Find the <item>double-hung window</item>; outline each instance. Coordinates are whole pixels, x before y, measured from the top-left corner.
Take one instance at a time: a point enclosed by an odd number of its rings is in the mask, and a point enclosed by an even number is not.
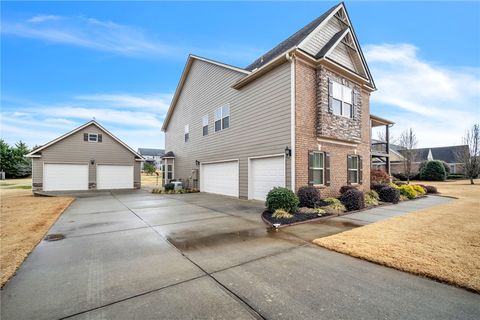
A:
[[[310,172],[309,177],[310,175],[311,183],[314,185],[324,185],[325,177],[325,153],[323,152],[312,152],[310,155],[311,158],[309,162],[310,162],[310,166],[309,168]]]
[[[88,136],[88,141],[91,142],[97,142],[98,140],[98,134],[94,133],[89,133]]]
[[[230,108],[231,107],[227,104],[217,109],[216,108],[214,116],[215,120],[215,132],[223,130],[229,128]]]
[[[208,115],[204,115],[202,118],[202,124],[203,136],[209,135],[208,134]]]
[[[330,101],[331,105],[330,108],[334,114],[343,116],[349,118],[353,118],[353,93],[352,89],[348,87],[334,81],[330,81],[330,86],[332,86],[331,90],[331,97]]]
[[[184,135],[185,142],[188,142],[189,140],[189,125],[187,124],[186,126],[185,124]]]
[[[358,184],[359,182],[359,156],[351,155],[347,157],[348,181],[351,184]]]

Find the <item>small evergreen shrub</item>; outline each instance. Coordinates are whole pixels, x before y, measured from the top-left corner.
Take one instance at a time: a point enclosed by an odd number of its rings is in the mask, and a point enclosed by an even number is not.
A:
[[[416,184],[417,185],[412,185],[413,189],[416,191],[417,195],[418,197],[418,195],[422,195],[426,194],[426,190],[423,186]]]
[[[347,191],[341,195],[340,200],[345,206],[348,211],[357,210],[359,210],[365,208],[365,205],[364,196],[363,192],[356,189],[352,189]]]
[[[315,208],[316,204],[320,202],[320,193],[318,189],[313,186],[304,186],[299,188],[297,194],[299,201],[299,205],[302,207]]]
[[[461,179],[465,179],[465,175],[464,174],[452,173],[447,175],[447,179],[452,180]]]
[[[347,191],[355,189],[356,190],[358,189],[354,186],[350,185],[345,185],[340,188],[340,193],[343,194]]]
[[[327,208],[337,211],[344,212],[346,211],[346,208],[340,200],[335,198],[327,198],[322,201],[327,204]]]
[[[294,213],[297,211],[299,203],[298,197],[296,196],[294,192],[289,189],[282,187],[274,187],[268,194],[266,198],[266,206],[269,211],[273,212],[278,209],[284,210],[290,213]]]
[[[413,187],[412,185],[403,185],[398,188],[400,192],[401,195],[405,196],[409,199],[413,199],[417,197],[417,193]]]
[[[444,161],[440,161],[444,167],[445,169],[446,174],[449,175],[450,173],[450,169],[449,165],[445,162]],[[419,167],[418,171],[421,172],[425,166],[428,161],[423,161],[419,166]]]
[[[431,161],[428,161],[422,169],[420,173],[420,180],[435,181],[444,181],[446,178],[446,172],[444,167],[441,161],[435,160]]]
[[[377,192],[377,194],[379,190],[385,187],[387,187],[390,185],[386,184],[372,184],[371,187],[371,189]]]
[[[397,189],[389,186],[385,186],[378,191],[379,196],[381,201],[386,202],[394,203],[398,203],[400,198],[400,191]]]
[[[280,209],[277,209],[273,212],[272,217],[281,219],[279,218],[289,219],[293,217],[293,214],[290,213],[284,210]]]
[[[172,183],[166,183],[164,187],[166,191],[174,190],[174,184]]]

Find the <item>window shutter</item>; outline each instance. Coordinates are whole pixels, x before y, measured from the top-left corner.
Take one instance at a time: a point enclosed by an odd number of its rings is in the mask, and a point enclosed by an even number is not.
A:
[[[312,168],[313,164],[313,159],[314,153],[311,151],[309,151],[308,156],[308,183],[309,185],[313,185],[313,172]]]
[[[349,167],[350,169],[349,165],[351,161],[351,157],[349,154],[347,157],[347,185],[350,185],[351,183],[349,171]]]
[[[324,153],[325,157],[325,183],[323,183],[327,186],[330,186],[330,153],[326,153],[328,152]]]
[[[328,111],[329,113],[333,113],[333,81],[329,79],[328,82]]]
[[[88,141],[88,133],[84,133],[83,135],[83,139],[84,141]]]
[[[102,134],[98,134],[98,142],[100,142],[101,144],[102,140]]]
[[[358,156],[358,163],[359,169],[358,173],[359,177],[358,178],[359,184],[362,184],[363,182],[363,165],[362,156]]]

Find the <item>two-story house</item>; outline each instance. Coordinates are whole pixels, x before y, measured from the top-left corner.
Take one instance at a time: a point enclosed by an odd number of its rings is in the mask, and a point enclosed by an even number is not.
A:
[[[163,149],[142,148],[138,148],[138,152],[145,160],[141,167],[142,171],[144,169],[144,165],[145,163],[149,163],[155,166],[155,168],[160,169],[161,165],[162,158],[165,154],[165,150]]]
[[[303,185],[314,185],[320,189],[322,196],[335,196],[342,185],[353,184],[363,191],[369,189],[371,123],[369,105],[370,95],[376,88],[344,4],[340,3],[276,46],[244,69],[193,55],[189,56],[163,125],[167,155],[164,159],[167,180],[181,180],[198,187],[202,191],[244,198],[264,200],[267,193],[275,186],[283,186],[296,190]]]

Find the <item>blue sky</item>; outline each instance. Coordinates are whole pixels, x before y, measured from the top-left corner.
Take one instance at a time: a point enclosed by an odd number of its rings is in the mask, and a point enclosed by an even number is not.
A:
[[[45,143],[94,117],[115,134],[133,147],[163,147],[164,139],[160,127],[188,55],[192,53],[243,67],[331,7],[334,2],[70,2],[1,2],[1,137],[11,144],[22,139],[31,146]],[[371,112],[395,121],[394,136],[410,126],[416,131],[420,146],[435,146],[460,144],[465,128],[480,120],[480,2],[345,2],[378,88],[371,96]]]

